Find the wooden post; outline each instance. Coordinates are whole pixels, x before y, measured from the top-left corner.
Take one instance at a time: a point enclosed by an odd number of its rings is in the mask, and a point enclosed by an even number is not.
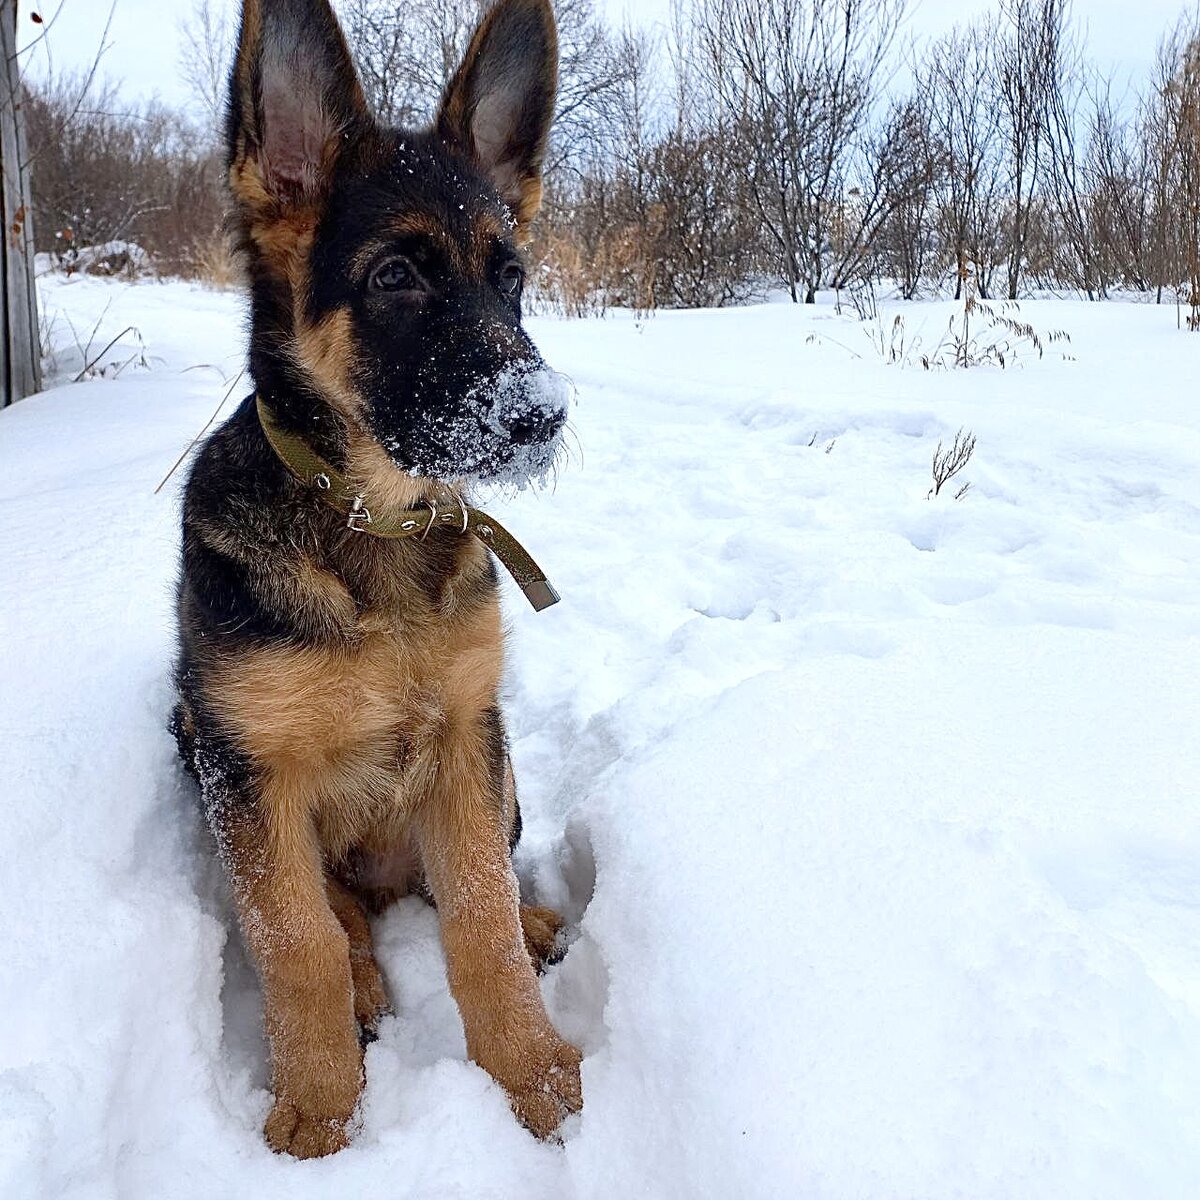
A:
[[[34,246],[27,152],[17,54],[17,0],[0,0],[0,386],[0,408],[41,389],[39,337],[34,269]]]

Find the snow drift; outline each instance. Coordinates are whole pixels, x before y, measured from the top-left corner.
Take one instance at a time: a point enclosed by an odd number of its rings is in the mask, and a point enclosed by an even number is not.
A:
[[[258,1133],[268,1105],[259,998],[199,816],[167,734],[178,478],[157,498],[152,491],[242,365],[236,302],[183,287],[47,280],[43,302],[88,328],[111,298],[105,328],[139,327],[153,368],[52,391],[0,413],[0,833],[5,952],[0,962],[0,1196],[82,1200],[230,1196],[692,1198],[1194,1197],[1200,1184],[1200,415],[1194,400],[1194,348],[1156,309],[1043,302],[1025,315],[1072,331],[1071,348],[1018,371],[927,374],[884,367],[852,321],[787,306],[583,323],[536,322],[538,344],[580,391],[572,417],[582,447],[552,493],[524,493],[495,509],[551,572],[565,603],[537,616],[509,593],[513,640],[507,705],[528,829],[517,860],[525,891],[568,915],[571,950],[543,981],[552,1017],[584,1051],[585,1108],[558,1147],[536,1144],[513,1122],[499,1088],[467,1061],[430,910],[410,899],[377,923],[377,948],[398,1010],[369,1051],[360,1136],[344,1154],[304,1165],[269,1154]],[[965,424],[979,436],[966,499],[926,501],[933,448]],[[944,327],[945,307],[906,308],[907,319]]]

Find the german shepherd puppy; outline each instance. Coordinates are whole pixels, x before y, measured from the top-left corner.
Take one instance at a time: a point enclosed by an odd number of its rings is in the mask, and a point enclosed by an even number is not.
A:
[[[521,828],[497,693],[503,659],[496,572],[485,546],[465,534],[467,481],[540,472],[554,456],[564,415],[550,374],[521,326],[522,246],[541,199],[541,170],[557,87],[557,41],[550,0],[500,0],[483,19],[428,131],[387,130],[373,119],[329,0],[244,0],[228,110],[228,170],[251,287],[251,370],[257,391],[200,449],[185,490],[179,613],[178,705],[173,722],[184,764],[196,775],[245,935],[263,983],[275,1098],[264,1132],[273,1149],[307,1159],[344,1148],[364,1079],[361,1039],[370,1039],[388,1005],[365,914],[415,888],[436,903],[451,989],[462,1016],[469,1055],[503,1086],[520,1121],[544,1138],[581,1105],[580,1055],[549,1023],[533,962],[551,955],[560,923],[552,911],[521,906],[509,855]],[[452,509],[451,526],[431,517],[423,539],[380,537],[327,502],[328,476],[307,487],[272,448],[269,425],[350,482],[365,522],[393,510]]]

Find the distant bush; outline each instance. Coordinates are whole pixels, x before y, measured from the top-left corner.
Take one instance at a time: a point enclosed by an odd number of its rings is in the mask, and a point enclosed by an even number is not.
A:
[[[112,86],[92,90],[83,76],[60,76],[48,82],[26,84],[25,108],[30,156],[36,249],[64,269],[113,274],[154,270],[164,274],[194,277],[204,272],[207,246],[221,234],[225,208],[222,164],[209,139],[179,113],[156,102],[128,106]],[[105,247],[128,248],[103,253]]]

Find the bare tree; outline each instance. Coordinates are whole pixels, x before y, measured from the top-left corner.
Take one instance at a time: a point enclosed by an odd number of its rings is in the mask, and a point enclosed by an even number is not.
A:
[[[929,90],[918,87],[908,99],[894,104],[882,134],[878,137],[872,178],[883,191],[882,218],[875,238],[877,271],[898,281],[904,299],[914,299],[925,280],[934,271],[939,249],[936,209],[939,195],[945,185],[950,162],[944,146],[934,135]]]
[[[1153,263],[1152,179],[1155,171],[1149,157],[1149,142],[1139,124],[1121,114],[1111,95],[1111,84],[1106,81],[1094,84],[1091,100],[1090,125],[1084,175],[1088,202],[1090,235],[1100,277],[1109,284],[1149,291],[1154,274]]]
[[[1080,135],[1085,132],[1084,107],[1088,99],[1081,44],[1065,6],[1048,6],[1045,30],[1045,108],[1048,188],[1054,211],[1054,279],[1072,284],[1092,299],[1105,296],[1106,286],[1100,271],[1091,218],[1085,155],[1080,146]]]
[[[724,107],[747,131],[746,144],[755,148],[747,167],[750,192],[758,217],[775,248],[780,274],[794,301],[812,302],[827,273],[829,223],[843,199],[839,192],[850,147],[868,117],[888,51],[905,8],[905,0],[698,0],[697,20],[706,51],[708,80]]]
[[[1153,187],[1160,299],[1164,287],[1172,287],[1192,309],[1187,323],[1192,330],[1200,331],[1200,15],[1183,19],[1160,46],[1153,97],[1149,103],[1146,127],[1156,165]]]
[[[933,141],[924,95],[919,94],[892,101],[880,125],[864,135],[853,156],[851,181],[831,229],[834,267],[831,278],[835,289],[879,275],[881,261],[887,260],[887,273],[899,279],[905,298],[914,298],[930,251],[929,222],[935,187],[943,169],[943,158]]]
[[[987,299],[1000,252],[1001,210],[1003,203],[1002,119],[995,58],[996,28],[991,20],[971,25],[932,44],[917,75],[917,85],[930,118],[931,136],[945,160],[938,200],[938,226],[951,257],[956,299],[960,298],[965,281],[972,278],[982,299]]]
[[[1043,172],[1043,157],[1047,152],[1049,94],[1059,65],[1057,56],[1061,43],[1061,33],[1069,0],[1001,0],[1002,34],[997,43],[997,70],[1008,154],[1008,186],[1010,211],[1008,229],[1007,295],[1010,301],[1018,298]]]
[[[232,54],[234,31],[225,10],[211,0],[193,0],[192,14],[179,23],[181,45],[179,63],[182,78],[192,91],[207,127],[212,130],[215,138],[220,134]]]

